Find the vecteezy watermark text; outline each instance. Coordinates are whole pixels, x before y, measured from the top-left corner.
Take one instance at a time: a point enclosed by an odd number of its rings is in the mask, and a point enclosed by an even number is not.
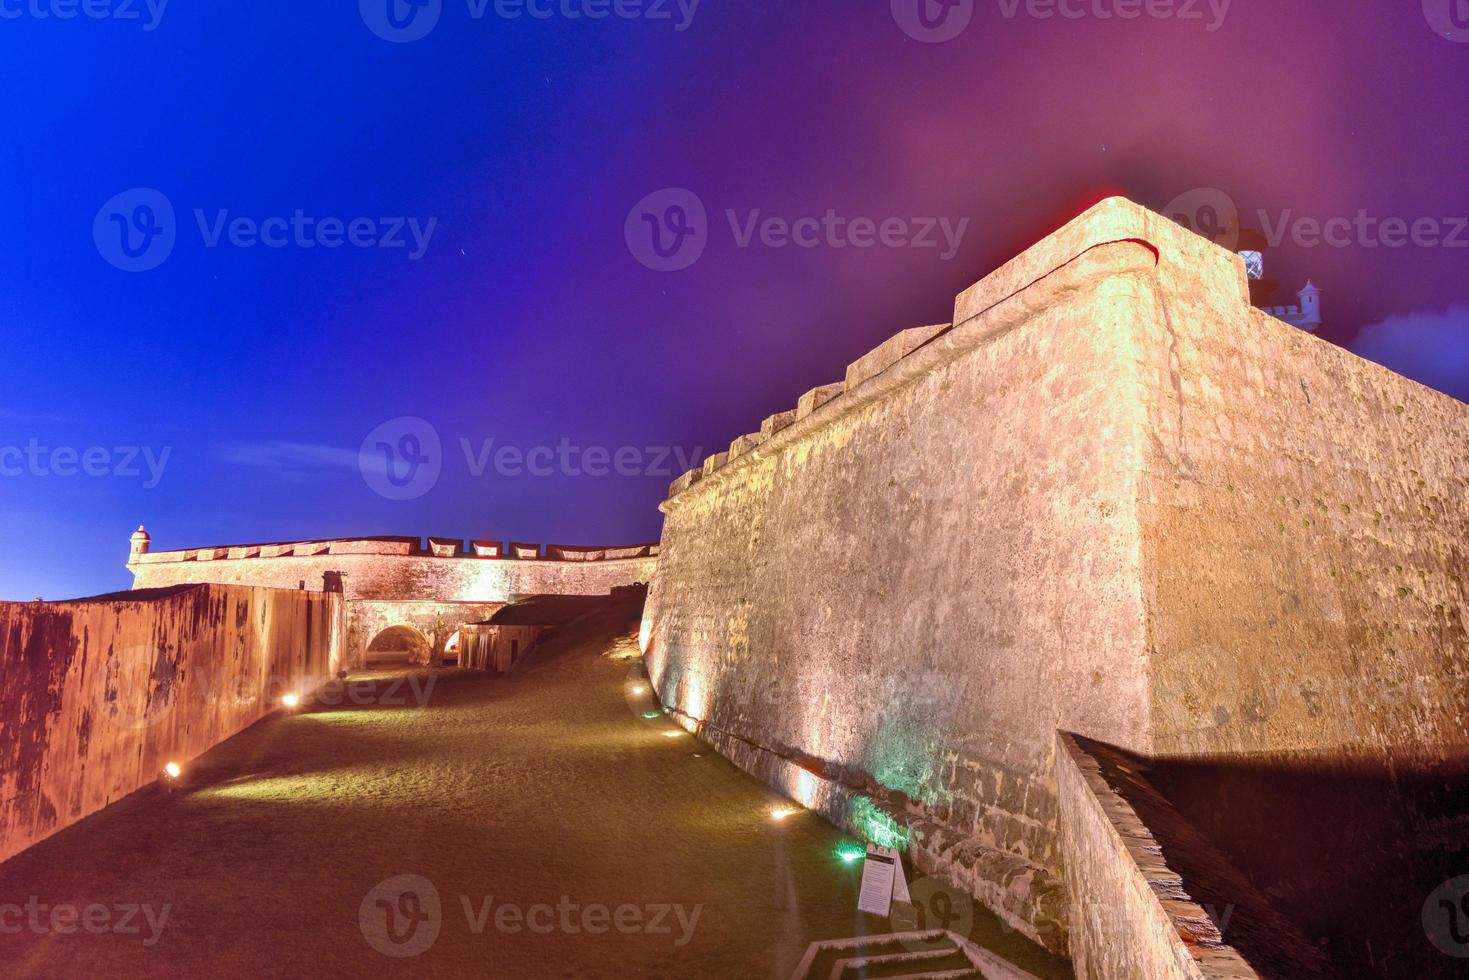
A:
[[[1159,20],[1201,21],[1212,34],[1225,24],[1233,0],[996,0],[1003,18],[1011,21],[1022,14],[1031,18],[1043,20],[1058,18],[1069,20],[1135,20],[1145,18]]]
[[[556,476],[601,478],[613,475],[628,477],[675,477],[691,468],[702,456],[702,449],[695,449],[691,455],[679,447],[624,447],[580,446],[563,437],[555,446],[544,445],[527,448],[511,445],[497,445],[494,438],[483,439],[477,447],[469,439],[461,438],[460,443],[470,474],[478,479],[490,471],[501,477],[529,476],[539,478]]]
[[[173,447],[156,448],[149,446],[91,446],[79,449],[73,446],[46,446],[33,436],[23,445],[0,445],[0,477],[17,477],[21,476],[71,478],[79,476],[135,479],[142,478],[144,489],[152,489],[160,483]]]
[[[1300,214],[1291,208],[1274,213],[1258,208],[1253,218],[1271,249],[1285,244],[1304,249],[1324,247],[1335,248],[1469,248],[1469,216],[1421,217],[1382,216],[1361,208],[1353,215],[1316,216]],[[1229,193],[1217,188],[1196,188],[1175,197],[1164,209],[1165,216],[1233,251],[1240,246],[1241,211]]]
[[[506,936],[527,933],[538,936],[612,933],[665,937],[675,948],[686,946],[692,939],[703,910],[702,904],[690,906],[670,903],[580,903],[563,894],[558,901],[523,904],[499,900],[493,895],[475,897],[465,894],[457,899],[468,933],[478,937],[491,929]],[[433,946],[445,925],[444,907],[435,884],[421,875],[403,874],[384,880],[366,894],[359,906],[359,929],[370,946],[387,957],[404,958],[419,956]]]
[[[340,248],[401,250],[411,262],[424,257],[439,222],[435,216],[425,219],[409,216],[357,217],[316,216],[298,207],[285,215],[260,216],[234,214],[230,209],[193,209],[193,218],[204,247],[214,249],[225,245],[241,249],[315,249],[332,250]],[[93,222],[93,240],[102,257],[117,268],[134,273],[158,268],[173,252],[179,233],[174,207],[167,196],[153,188],[134,188],[115,195],[100,208]]]
[[[151,904],[111,904],[92,903],[82,906],[70,903],[47,904],[41,901],[38,896],[30,896],[25,904],[0,903],[0,934],[15,935],[25,931],[38,935],[56,934],[65,935],[83,932],[95,935],[111,934],[143,937],[145,926],[148,934],[141,940],[142,946],[151,947],[159,941],[171,910],[171,905],[165,904],[156,910]]]
[[[1022,17],[1042,21],[1056,19],[1066,20],[1129,21],[1138,19],[1194,21],[1203,23],[1210,34],[1223,27],[1233,0],[993,0],[1001,16],[1009,22]],[[971,25],[976,9],[976,0],[890,0],[891,12],[894,20],[906,35],[918,41],[928,43],[942,43],[955,39]]]
[[[17,20],[21,19],[69,21],[81,17],[94,20],[136,21],[146,33],[155,30],[160,24],[169,0],[0,0],[0,20]]]
[[[678,446],[631,446],[613,447],[578,444],[564,437],[555,444],[528,446],[503,443],[492,437],[475,440],[462,436],[458,441],[469,476],[478,479],[489,475],[506,478],[594,477],[626,477],[673,478],[690,469],[703,457],[702,447],[689,452]],[[363,440],[358,453],[358,469],[370,489],[389,500],[414,500],[431,491],[441,477],[445,461],[443,443],[436,428],[424,418],[408,416],[388,420],[372,430]]]
[[[759,208],[742,211],[727,208],[723,214],[735,246],[744,249],[758,245],[767,249],[838,249],[904,248],[936,250],[941,260],[950,261],[957,255],[970,224],[970,218],[888,216],[881,218],[844,215],[831,207],[821,213],[790,216],[772,215]],[[703,256],[711,238],[711,223],[703,200],[686,188],[668,188],[647,195],[630,210],[624,224],[624,237],[630,252],[639,263],[654,271],[673,272],[689,268]]]
[[[611,19],[668,24],[677,32],[689,30],[702,0],[464,0],[470,20],[479,21],[489,16],[508,21],[529,20],[602,21]],[[437,27],[444,12],[444,0],[359,0],[359,12],[364,24],[375,34],[388,42],[407,43],[423,39]]]

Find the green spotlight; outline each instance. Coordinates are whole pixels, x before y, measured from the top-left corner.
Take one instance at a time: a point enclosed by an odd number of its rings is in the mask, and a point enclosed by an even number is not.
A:
[[[838,846],[835,851],[836,857],[846,864],[853,864],[865,858],[866,850],[859,845],[848,842]]]
[[[642,717],[646,719],[656,719],[661,717],[661,712],[655,711],[644,712]]]

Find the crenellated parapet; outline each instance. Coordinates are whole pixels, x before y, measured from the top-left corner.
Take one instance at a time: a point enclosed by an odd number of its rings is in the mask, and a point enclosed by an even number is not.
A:
[[[314,540],[260,544],[211,546],[157,552],[149,550],[150,538],[141,526],[131,539],[129,565],[192,562],[235,561],[256,559],[315,558],[330,556],[386,556],[480,560],[592,562],[656,558],[660,549],[657,544],[610,547],[587,547],[509,542],[476,539],[469,541],[436,537],[423,538],[390,536]]]
[[[759,430],[736,438],[726,451],[710,455],[702,464],[679,477],[670,486],[669,500],[728,467],[750,462],[788,444],[807,432],[858,407],[898,381],[900,362],[951,329],[950,323],[905,329],[848,366],[843,381],[816,387],[802,394],[794,408],[766,417]]]
[[[479,539],[471,540],[385,536],[211,546],[152,552],[144,530],[133,535],[128,565],[136,589],[199,583],[241,584],[261,587],[342,592],[348,600],[489,603],[512,601],[516,597],[541,594],[606,595],[613,589],[650,581],[661,549],[655,544],[612,547],[581,547]]]

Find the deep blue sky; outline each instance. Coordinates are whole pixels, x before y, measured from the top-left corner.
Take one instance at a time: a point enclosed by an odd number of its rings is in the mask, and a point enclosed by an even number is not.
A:
[[[0,478],[0,598],[62,597],[126,587],[126,536],[146,521],[158,547],[380,533],[603,544],[656,539],[662,492],[679,467],[645,477],[471,475],[459,440],[478,445],[719,448],[899,329],[948,319],[954,294],[1100,196],[1118,191],[1159,209],[1190,188],[1217,187],[1252,216],[1450,218],[1469,215],[1469,45],[1439,36],[1418,2],[1234,0],[1217,31],[1207,2],[1197,18],[1100,19],[1089,0],[1080,19],[1038,18],[999,0],[978,0],[969,27],[947,43],[921,43],[901,30],[887,0],[702,0],[691,20],[605,19],[471,17],[468,0],[446,0],[433,32],[409,44],[374,35],[354,2],[169,3],[153,30],[140,20],[38,17],[68,0],[0,0],[0,113],[0,324],[7,381],[0,393],[0,446],[48,451]],[[1359,348],[1464,399],[1469,392],[1469,247],[1372,248],[1356,239],[1341,247],[1285,242],[1269,254],[1270,271],[1291,294],[1310,276],[1326,290],[1327,339]],[[739,247],[724,213],[969,220],[956,255],[916,247]],[[403,249],[206,246],[194,211],[235,216],[437,220],[421,259]],[[691,189],[709,210],[709,246],[689,269],[660,273],[639,263],[624,238],[629,211],[644,196],[668,187]],[[374,493],[357,466],[358,449],[373,428],[400,415],[425,418],[443,439],[442,474],[431,491],[401,502]],[[108,263],[93,236],[94,219],[113,196],[137,187],[158,189],[175,208],[176,245],[157,269],[131,273]],[[94,468],[117,467],[129,445],[169,453],[161,478],[53,474],[56,447],[105,447]]]

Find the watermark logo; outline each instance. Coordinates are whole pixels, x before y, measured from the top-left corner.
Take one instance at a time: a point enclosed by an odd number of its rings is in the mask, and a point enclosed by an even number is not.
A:
[[[642,264],[653,271],[674,272],[689,268],[702,257],[709,241],[709,223],[706,209],[701,199],[691,191],[683,188],[669,188],[646,195],[628,214],[625,224],[625,238],[632,255]]]
[[[34,436],[23,445],[0,445],[0,477],[72,478],[83,476],[95,478],[110,477],[142,480],[143,489],[153,489],[160,483],[172,452],[172,447],[130,446],[47,446]]]
[[[1399,249],[1404,247],[1461,249],[1469,247],[1469,216],[1421,217],[1382,216],[1361,208],[1354,215],[1310,216],[1288,208],[1275,213],[1258,208],[1252,217],[1271,249],[1286,244],[1298,249],[1331,248]],[[1230,250],[1239,250],[1241,213],[1232,197],[1218,188],[1197,188],[1180,195],[1166,205],[1163,213],[1180,224]]]
[[[555,476],[604,478],[609,476],[673,478],[691,469],[703,456],[702,446],[687,454],[683,447],[665,446],[581,446],[564,437],[555,446],[541,445],[527,448],[508,444],[498,444],[494,438],[483,439],[478,446],[462,436],[459,440],[469,474],[475,478],[482,478],[490,472],[499,477],[516,478],[524,476],[547,478]]]
[[[142,946],[152,947],[159,941],[171,911],[171,905],[165,904],[158,908],[150,904],[120,904],[108,905],[97,903],[80,906],[70,903],[49,904],[40,901],[39,896],[30,896],[26,904],[0,903],[0,935],[16,935],[26,930],[35,935],[67,935],[83,932],[94,935],[140,936]]]
[[[1469,875],[1462,875],[1444,882],[1428,896],[1422,910],[1422,923],[1428,939],[1441,952],[1454,958],[1469,958]]]
[[[1231,251],[1237,251],[1240,235],[1240,220],[1238,207],[1232,197],[1220,188],[1194,188],[1177,196],[1163,208],[1164,216]]]
[[[1088,19],[1103,21],[1114,20],[1132,21],[1145,17],[1155,20],[1207,21],[1206,30],[1212,34],[1224,26],[1233,0],[998,0],[1001,16],[1010,21],[1023,13],[1031,19],[1046,20],[1057,18],[1074,21]]]
[[[358,456],[359,471],[370,489],[388,500],[403,501],[420,498],[434,488],[441,474],[443,458],[442,447],[438,432],[427,420],[418,417],[406,416],[388,420],[372,430],[362,442]]]
[[[724,215],[734,245],[742,250],[757,246],[772,250],[829,248],[834,249],[906,248],[935,250],[944,262],[957,256],[970,224],[969,217],[955,221],[946,217],[848,217],[829,207],[824,213],[791,216],[771,215],[758,208],[742,212],[726,208]],[[646,196],[628,215],[624,233],[631,254],[645,267],[662,272],[676,272],[690,267],[704,254],[712,231],[704,201],[687,189],[668,189]]]
[[[1430,26],[1439,36],[1455,43],[1469,43],[1469,0],[1422,0],[1422,7],[1425,18]]]
[[[484,17],[490,6],[499,19],[515,20],[525,17],[540,20],[563,19],[572,21],[585,20],[603,20],[613,17],[624,20],[668,21],[673,23],[675,32],[684,32],[691,26],[701,0],[467,0],[471,17],[477,20]]]
[[[333,249],[341,248],[403,250],[410,262],[424,257],[439,223],[436,217],[425,219],[411,216],[355,217],[313,216],[298,208],[289,213],[261,218],[245,215],[233,215],[229,209],[193,209],[194,224],[205,248],[214,249],[225,245],[240,249],[266,248]],[[179,228],[172,202],[161,192],[151,188],[134,188],[114,196],[98,211],[93,224],[94,243],[104,259],[124,272],[145,272],[156,268],[169,258],[177,243]]]
[[[964,32],[971,23],[975,8],[975,0],[891,0],[892,17],[904,33],[915,40],[925,43],[943,43],[954,39]]]
[[[148,271],[161,265],[171,254],[176,243],[177,227],[174,210],[170,200],[160,191],[150,188],[134,188],[119,193],[105,203],[95,217],[93,227],[94,242],[102,257],[117,268],[130,272]]]
[[[363,21],[372,32],[384,40],[395,43],[407,43],[420,40],[432,32],[437,25],[442,13],[443,0],[359,0],[359,11]]]
[[[945,930],[964,937],[970,936],[974,926],[974,901],[967,893],[933,877],[923,876],[911,882],[909,888],[911,903],[894,903],[892,910],[892,920],[895,931],[908,934]],[[917,952],[933,947],[915,938],[904,938],[903,946]]]
[[[39,21],[50,20],[68,21],[80,16],[93,20],[137,21],[145,32],[153,32],[161,22],[169,0],[0,0],[0,20],[30,19]]]
[[[442,926],[442,911],[438,891],[430,880],[420,875],[404,874],[386,879],[369,891],[359,906],[359,928],[369,945],[383,955],[395,958],[409,958],[418,956],[429,950],[437,940]]]
[[[701,0],[464,0],[468,16],[471,21],[480,21],[492,15],[497,19],[511,21],[526,19],[536,20],[599,21],[615,18],[626,21],[672,22],[675,32],[684,32],[691,27]],[[443,0],[359,0],[359,12],[364,23],[377,36],[392,43],[405,43],[421,40],[435,29],[443,12]]]
[[[676,949],[686,946],[692,939],[704,907],[667,903],[623,904],[582,903],[564,895],[554,904],[543,902],[527,905],[501,900],[492,895],[474,897],[464,893],[457,897],[467,933],[478,938],[491,929],[502,935],[605,934],[668,936]],[[399,959],[419,956],[429,950],[439,938],[445,921],[439,893],[433,882],[421,875],[403,874],[384,880],[367,893],[359,907],[359,927],[368,944],[383,955]]]

